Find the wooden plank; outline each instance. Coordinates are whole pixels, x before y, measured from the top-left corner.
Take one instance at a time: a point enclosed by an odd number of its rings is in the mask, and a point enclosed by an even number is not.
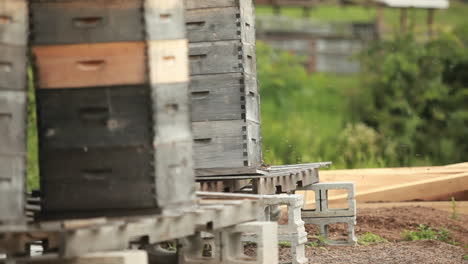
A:
[[[37,91],[37,104],[39,120],[39,131],[41,144],[46,149],[50,150],[60,148],[77,148],[121,146],[132,146],[151,145],[152,139],[152,126],[150,108],[151,101],[149,86],[122,86],[120,87],[104,87],[81,89],[42,89]]]
[[[197,178],[197,180],[212,180],[219,176],[223,176],[222,180],[227,176],[232,176],[236,179],[242,178],[241,176],[247,176],[244,178],[250,178],[255,175],[265,175],[266,173],[265,171],[261,170],[256,167],[237,167],[233,168],[199,168],[195,170],[196,177],[204,177],[202,178]]]
[[[145,24],[148,40],[167,40],[184,39],[186,34],[185,25],[183,1],[177,0],[167,0],[163,1],[157,0],[145,0],[145,6],[144,10],[145,14]]]
[[[0,91],[0,154],[5,153],[25,155],[26,151],[26,138],[27,122],[26,124],[27,114],[26,110],[27,104],[27,95],[25,92],[7,91]]]
[[[176,142],[155,145],[155,181],[156,197],[159,207],[169,210],[174,210],[174,208],[181,210],[195,207],[195,179],[193,169],[193,143],[190,139],[189,141],[174,143]]]
[[[261,157],[252,155],[259,154],[257,147],[261,140],[255,132],[259,132],[258,124],[249,121],[245,122],[241,120],[233,120],[231,121],[219,121],[197,122],[192,122],[194,134],[195,168],[224,168],[247,167],[261,167],[259,161]],[[253,146],[250,144],[256,144]]]
[[[167,40],[149,41],[148,44],[149,68],[150,72],[150,80],[152,84],[167,83],[188,82],[189,80],[188,62],[187,53],[188,51],[187,40],[182,39],[180,40]]]
[[[16,225],[20,225],[25,222],[25,184],[26,166],[25,155],[5,155],[0,153],[0,221],[5,225],[13,224]]]
[[[231,7],[235,7],[239,5],[239,0],[184,0],[185,8],[188,9],[195,9],[210,8]],[[242,0],[240,1],[247,2],[253,2],[250,0]]]
[[[41,148],[40,155],[41,180],[45,182],[80,183],[86,183],[103,182],[115,180],[124,181],[142,181],[151,184],[153,183],[152,177],[153,173],[150,164],[153,160],[152,149],[141,147],[113,148],[90,148],[53,150],[51,151]]]
[[[61,258],[43,259],[40,258],[35,260],[25,261],[25,263],[44,264],[147,264],[148,262],[147,252],[140,250],[127,250],[129,251],[107,252],[90,253],[74,258],[69,258],[63,259]]]
[[[235,7],[216,8],[204,9],[197,9],[187,10],[186,15],[187,37],[190,42],[221,41],[224,40],[239,40],[243,42],[255,45],[255,16],[251,2],[250,5],[246,5]]]
[[[63,1],[56,1],[48,0],[46,1],[32,1],[31,5],[32,13],[32,22],[34,26],[34,33],[32,37],[33,45],[69,44],[109,42],[144,41],[143,15],[142,12],[143,0],[130,1],[124,0],[99,0],[91,1],[85,0]]]
[[[246,119],[251,121],[260,122],[259,103],[259,98],[257,86],[257,81],[252,76],[239,73],[232,73],[230,74],[198,75],[192,77],[191,83],[192,99],[192,121],[210,121],[231,120]]]
[[[452,213],[453,211],[453,205],[451,201],[423,201],[421,202],[401,202],[379,203],[358,203],[357,206],[358,210],[364,209],[385,208],[402,207],[409,206],[424,207],[428,207],[447,212]],[[456,211],[460,214],[464,214],[468,215],[468,201],[456,201]]]
[[[152,94],[154,103],[153,108],[154,121],[153,129],[155,137],[154,140],[155,144],[180,142],[183,141],[192,141],[192,131],[190,119],[190,109],[188,89],[188,83],[171,83],[169,84],[163,84],[153,85],[153,90]]]
[[[27,88],[27,54],[28,50],[26,46],[12,45],[0,44],[0,90],[10,90],[25,91]]]
[[[39,46],[33,47],[33,52],[36,57],[36,66],[38,69],[38,88],[68,88],[101,86],[120,85],[129,85],[145,83],[147,79],[145,61],[146,61],[145,42],[117,42],[113,43],[65,45],[53,46]]]
[[[28,39],[28,0],[3,0],[0,6],[0,44],[6,44],[26,46]],[[4,48],[0,48],[1,51]]]
[[[189,49],[190,69],[192,75],[229,73],[242,72],[254,75],[256,74],[256,65],[255,46],[243,43],[239,41],[219,41],[215,42],[211,42],[189,43]]]

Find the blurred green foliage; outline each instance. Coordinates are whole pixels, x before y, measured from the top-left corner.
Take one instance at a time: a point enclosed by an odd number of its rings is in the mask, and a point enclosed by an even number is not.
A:
[[[433,165],[465,161],[468,154],[468,82],[468,26],[459,26],[451,33],[445,33],[432,41],[421,43],[409,35],[375,43],[360,55],[364,71],[360,77],[319,74],[308,75],[301,66],[301,59],[285,52],[276,51],[261,42],[257,44],[258,56],[258,70],[262,101],[262,120],[264,155],[265,162],[277,164],[332,160],[337,168]]]
[[[468,36],[465,24],[455,29],[452,34],[444,34],[429,42],[419,43],[411,36],[398,37],[390,41],[382,41],[374,44],[361,55],[364,67],[362,87],[366,87],[364,93],[368,93],[370,100],[360,102],[358,109],[361,121],[396,143],[396,157],[388,157],[391,165],[445,164],[465,161],[468,154],[468,142],[465,137],[468,133]]]

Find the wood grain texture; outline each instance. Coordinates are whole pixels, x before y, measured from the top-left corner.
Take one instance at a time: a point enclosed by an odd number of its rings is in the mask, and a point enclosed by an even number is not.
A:
[[[45,46],[37,46],[33,47],[33,52],[36,57],[36,66],[38,70],[38,88],[71,88],[95,86],[125,85],[145,83],[147,79],[145,61],[145,42],[117,42],[115,43],[85,44],[71,45]]]
[[[45,211],[58,211],[81,210],[152,207],[156,206],[154,187],[154,174],[150,164],[153,159],[151,149],[143,147],[136,147],[132,148],[91,148],[87,149],[45,150],[41,148],[40,154],[41,186],[43,194],[43,206]]]
[[[256,65],[255,46],[243,43],[239,41],[219,41],[215,42],[209,42],[189,43],[189,49],[190,69],[192,75],[229,73],[242,72],[254,75],[256,74]]]
[[[252,0],[184,0],[185,5],[186,9],[194,9],[209,8],[230,7],[237,7],[242,4],[247,3],[248,3],[252,4]]]
[[[163,1],[157,0],[145,0],[145,23],[148,40],[169,40],[184,39],[186,34],[184,15],[184,9],[183,2],[178,0],[167,0]]]
[[[9,222],[19,224],[25,220],[25,210],[24,212],[25,204],[25,184],[26,166],[25,155],[7,155],[0,153],[0,222],[7,223]]]
[[[225,167],[232,168],[249,166],[247,167],[260,166],[257,160],[261,160],[261,157],[252,157],[251,155],[257,153],[251,144],[261,141],[254,133],[257,129],[252,127],[259,125],[249,121],[236,120],[230,121],[220,121],[192,122],[194,137],[194,149],[195,169],[206,168],[220,168]]]
[[[224,40],[240,40],[245,43],[255,44],[255,18],[252,6],[243,6],[241,7],[232,7],[203,9],[194,9],[186,11],[186,17],[187,37],[190,42],[219,41]]]
[[[27,56],[28,48],[25,46],[0,44],[0,90],[10,90],[25,91],[27,88]]]
[[[48,149],[73,148],[132,146],[151,145],[152,137],[152,130],[150,88],[146,86],[124,86],[120,87],[103,87],[80,89],[44,89],[36,91],[39,122],[39,132],[41,145]]]
[[[106,42],[140,41],[144,41],[143,15],[141,11],[143,4],[143,0],[134,0],[130,1],[122,0],[97,0],[91,1],[85,0],[63,1],[32,1],[31,5],[32,13],[32,22],[34,26],[34,35],[32,35],[32,42],[36,45],[69,44]]]
[[[193,157],[192,140],[160,144],[155,144],[155,167],[156,197],[159,207],[171,210],[179,206],[187,207],[187,205],[194,204],[195,194],[195,180],[193,168]]]
[[[208,121],[235,120],[244,119],[256,122],[260,122],[259,102],[259,98],[257,85],[257,81],[250,75],[238,73],[231,73],[229,74],[197,75],[192,77],[191,81],[192,101],[192,121]]]
[[[27,45],[28,35],[28,0],[3,0],[0,4],[0,44],[21,45],[23,46]]]
[[[26,153],[27,113],[26,109],[27,105],[27,94],[24,92],[4,91],[0,91],[0,154],[17,154],[23,155]]]
[[[191,123],[190,118],[190,101],[187,83],[173,83],[169,84],[158,84],[152,86],[153,111],[154,123],[153,121],[154,140],[154,144],[171,143],[185,141],[191,141],[192,139]]]
[[[179,40],[170,40],[148,41],[148,49],[150,77],[150,84],[187,82],[189,81],[189,72],[187,55],[188,51],[187,40],[183,39]]]

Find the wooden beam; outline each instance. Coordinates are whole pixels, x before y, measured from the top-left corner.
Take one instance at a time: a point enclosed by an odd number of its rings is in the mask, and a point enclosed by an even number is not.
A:
[[[408,8],[401,8],[400,11],[400,34],[403,35],[407,33],[408,19]]]
[[[427,15],[427,23],[428,37],[431,39],[433,37],[434,31],[434,27],[435,13],[435,9],[427,9],[428,14]]]

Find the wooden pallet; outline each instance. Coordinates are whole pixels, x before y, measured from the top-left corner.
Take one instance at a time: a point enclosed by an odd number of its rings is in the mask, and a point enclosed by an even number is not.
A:
[[[267,195],[283,193],[289,193],[293,192],[299,187],[304,187],[319,182],[319,169],[331,165],[331,162],[323,162],[321,163],[315,163],[279,166],[273,166],[262,169],[251,169],[248,175],[249,170],[239,171],[234,170],[231,172],[241,172],[246,174],[230,175],[208,176],[197,176],[196,178],[199,183],[199,188],[204,191],[230,192],[237,193],[235,192]],[[228,171],[221,171],[226,173]]]
[[[0,252],[13,256],[20,254],[25,254],[24,250],[33,242],[41,241],[45,249],[45,257],[74,257],[94,252],[121,250],[127,249],[132,242],[144,241],[151,244],[186,237],[202,230],[214,230],[246,222],[253,221],[257,219],[261,201],[258,197],[252,196],[215,193],[198,193],[198,209],[167,215],[154,215],[118,218],[101,218],[40,222],[28,226],[24,228],[8,229],[1,227]]]

